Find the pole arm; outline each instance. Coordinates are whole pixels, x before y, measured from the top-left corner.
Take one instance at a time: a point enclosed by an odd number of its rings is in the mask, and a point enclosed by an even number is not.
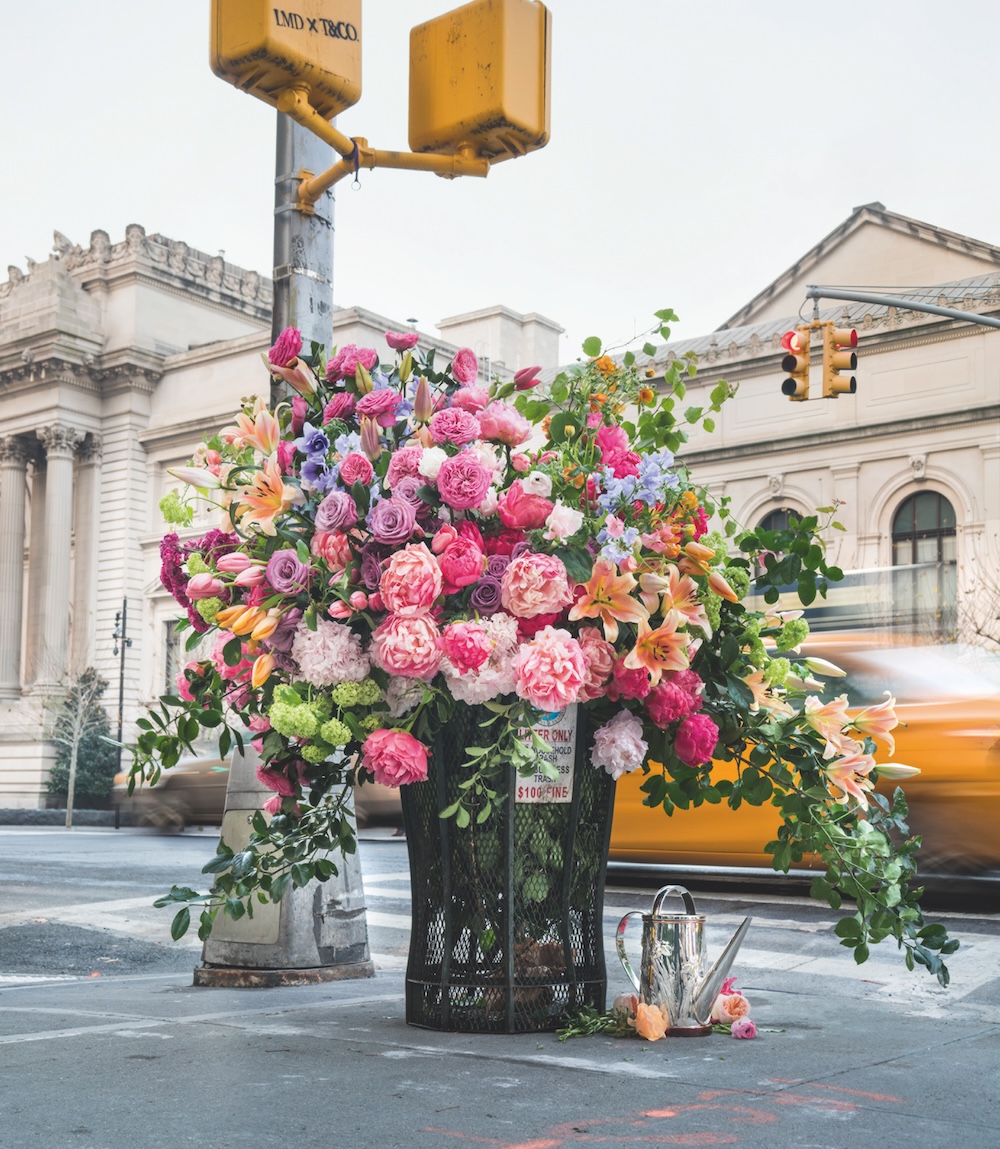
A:
[[[815,300],[824,299],[874,304],[878,306],[898,307],[907,310],[933,314],[994,328],[1000,328],[1000,319],[952,308],[912,301],[903,298],[813,285],[808,285],[806,291],[806,298]]]
[[[333,147],[343,158],[326,171],[317,175],[305,172],[299,186],[297,208],[308,211],[330,187],[361,168],[370,169],[381,167],[430,172],[449,178],[465,175],[485,178],[488,174],[491,160],[479,155],[472,146],[462,148],[455,154],[414,153],[382,150],[370,148],[366,139],[347,137],[321,116],[309,103],[308,95],[302,88],[285,89],[278,97],[277,106],[279,110]]]

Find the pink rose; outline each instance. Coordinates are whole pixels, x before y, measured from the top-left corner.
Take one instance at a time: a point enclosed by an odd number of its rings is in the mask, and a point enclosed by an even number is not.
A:
[[[475,582],[483,575],[485,567],[485,557],[479,546],[471,539],[459,537],[450,543],[441,554],[438,560],[444,583],[444,594],[453,594],[462,588],[470,585]]]
[[[451,402],[453,407],[458,407],[473,414],[478,414],[489,404],[489,394],[487,390],[479,385],[461,387],[452,397]]]
[[[301,350],[303,342],[301,333],[295,328],[287,327],[280,334],[268,352],[267,357],[270,364],[281,367],[288,367],[298,356]]]
[[[516,479],[500,497],[498,510],[501,520],[507,527],[525,530],[536,529],[542,527],[553,510],[554,504],[544,496],[526,493],[522,479]]]
[[[357,401],[355,409],[358,415],[374,419],[379,426],[385,428],[393,426],[396,421],[396,408],[402,401],[402,395],[389,389],[372,390]]]
[[[484,439],[500,442],[512,447],[522,444],[530,438],[532,429],[528,421],[513,408],[501,401],[493,401],[479,415],[481,434]]]
[[[492,475],[473,452],[466,450],[455,456],[447,458],[441,463],[436,480],[439,494],[444,503],[456,510],[472,509],[479,506],[489,489]]]
[[[355,375],[357,367],[359,363],[368,370],[372,369],[378,361],[377,352],[373,349],[362,349],[353,344],[346,344],[327,364],[325,376],[327,380],[335,380]]]
[[[445,655],[453,666],[462,674],[479,669],[489,658],[493,648],[485,629],[481,624],[473,622],[459,622],[446,627],[442,634],[442,644]]]
[[[720,994],[712,1005],[711,1018],[714,1023],[721,1024],[731,1024],[748,1015],[750,1007],[749,1003],[742,993],[738,991],[726,995]]]
[[[587,660],[587,669],[584,683],[580,688],[579,701],[589,701],[604,696],[605,686],[611,676],[615,661],[615,652],[613,646],[604,639],[599,628],[585,625],[579,630],[578,640]]]
[[[428,773],[428,752],[426,746],[407,732],[397,729],[382,729],[372,732],[366,739],[362,748],[362,766],[371,773],[377,783],[395,788],[402,785],[426,780]]]
[[[339,576],[345,571],[353,556],[347,537],[340,531],[316,531],[310,543],[310,552],[315,556],[323,560],[332,573]]]
[[[560,712],[577,700],[579,691],[586,677],[586,658],[577,641],[567,631],[547,626],[530,642],[520,647],[512,662],[516,693],[542,712]]]
[[[388,346],[392,349],[398,351],[403,351],[414,348],[419,340],[419,335],[415,332],[397,333],[399,332],[385,332],[385,339]]]
[[[711,760],[718,742],[719,730],[713,720],[703,713],[695,713],[685,718],[678,729],[674,745],[674,752],[683,764],[692,767],[697,767]]]
[[[386,609],[396,615],[413,618],[428,614],[436,599],[442,592],[442,570],[434,556],[423,543],[408,546],[392,555],[387,561],[379,583],[379,591]]]
[[[479,422],[474,415],[457,407],[450,407],[436,413],[430,420],[429,429],[434,442],[440,445],[451,443],[462,446],[479,438],[480,430]]]
[[[578,532],[583,524],[584,516],[582,511],[568,507],[558,499],[545,522],[544,538],[550,541],[564,542]]]
[[[394,452],[389,463],[384,483],[391,489],[402,477],[419,477],[419,466],[424,450],[421,446],[411,445]]]
[[[757,1035],[757,1028],[754,1022],[748,1017],[742,1017],[731,1024],[731,1037],[739,1039],[754,1039]]]
[[[357,481],[366,487],[373,479],[374,470],[371,463],[366,456],[357,452],[349,452],[340,463],[339,472],[339,480],[346,487],[352,487]]]
[[[561,560],[554,556],[527,552],[511,561],[503,573],[501,581],[501,602],[506,611],[518,618],[531,618],[537,615],[559,612],[572,604],[573,598],[569,588],[566,570]]]
[[[592,764],[597,768],[603,768],[614,780],[641,767],[648,751],[648,745],[642,737],[643,728],[641,720],[630,711],[623,709],[595,732],[591,757]]]
[[[478,361],[474,352],[469,348],[461,348],[456,352],[451,365],[453,378],[461,384],[471,384],[475,382],[478,376]]]
[[[439,668],[442,654],[438,644],[440,633],[436,625],[429,616],[411,617],[391,614],[373,633],[371,653],[376,665],[388,673],[410,678],[431,679]]]
[[[280,795],[290,797],[296,795],[296,786],[283,771],[261,764],[256,767],[256,775],[261,784]]]
[[[355,397],[347,392],[342,392],[333,396],[324,409],[322,420],[324,425],[335,420],[345,421],[352,416],[355,408]]]

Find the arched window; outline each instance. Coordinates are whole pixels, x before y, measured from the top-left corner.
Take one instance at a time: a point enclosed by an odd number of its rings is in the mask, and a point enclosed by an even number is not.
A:
[[[788,527],[789,523],[789,516],[793,515],[797,518],[802,518],[801,514],[789,508],[779,508],[771,511],[762,518],[759,524],[759,529],[770,530],[782,530]]]
[[[892,530],[892,560],[894,569],[893,598],[897,623],[910,626],[919,634],[945,639],[954,637],[956,618],[956,521],[954,509],[948,499],[935,491],[922,491],[905,499],[894,515]]]

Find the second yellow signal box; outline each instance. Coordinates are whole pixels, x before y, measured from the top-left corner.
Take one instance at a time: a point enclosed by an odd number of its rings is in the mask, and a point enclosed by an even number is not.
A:
[[[550,65],[551,14],[539,0],[477,0],[412,29],[410,39],[409,145],[413,151],[453,154],[466,147],[486,158],[520,155],[546,145],[550,129],[549,69]]]
[[[298,86],[307,90],[311,106],[328,120],[358,101],[361,94],[361,0],[288,0],[288,6],[277,6],[264,0],[211,0],[211,68],[218,76],[275,106],[281,91]]]

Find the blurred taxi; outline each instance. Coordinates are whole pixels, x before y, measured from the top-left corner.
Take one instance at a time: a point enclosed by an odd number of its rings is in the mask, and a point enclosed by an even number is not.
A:
[[[844,669],[847,678],[827,678],[826,701],[846,692],[852,711],[883,702],[886,689],[896,697],[895,753],[891,758],[880,744],[875,762],[900,763],[919,768],[921,773],[902,784],[910,809],[909,830],[924,837],[917,863],[924,872],[976,872],[1000,866],[1000,654],[957,644],[905,645],[885,636],[859,632],[810,636],[800,657],[822,657]],[[623,776],[617,784],[610,857],[616,861],[739,868],[771,866],[771,857],[763,852],[764,845],[775,838],[781,820],[773,806],[742,806],[734,811],[725,803],[675,811],[671,817],[642,805],[642,771]],[[719,762],[712,772],[719,778],[735,778],[735,764]],[[898,783],[884,780],[876,788],[889,796]]]

